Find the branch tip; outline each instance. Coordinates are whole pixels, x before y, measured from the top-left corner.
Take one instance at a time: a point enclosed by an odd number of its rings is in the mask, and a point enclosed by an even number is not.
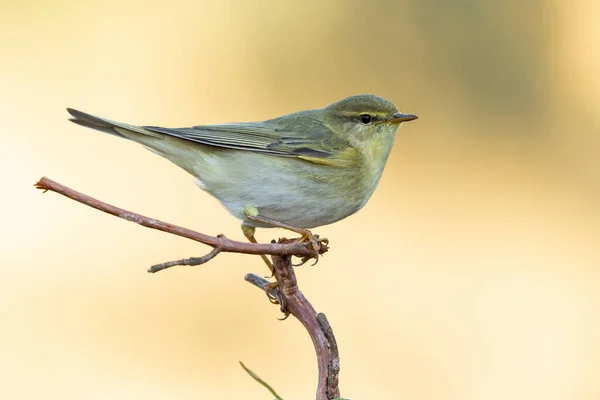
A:
[[[206,263],[218,255],[221,251],[220,247],[215,247],[211,252],[201,257],[195,257],[184,259],[176,260],[154,265],[148,269],[148,273],[155,273],[168,268],[175,266],[194,266],[201,265]]]
[[[41,193],[46,193],[49,189],[45,183],[43,182],[48,178],[43,177],[33,185],[36,189],[43,190],[43,192]]]

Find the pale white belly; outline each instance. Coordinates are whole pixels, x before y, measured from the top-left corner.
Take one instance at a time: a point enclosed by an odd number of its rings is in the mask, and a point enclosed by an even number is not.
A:
[[[365,188],[348,173],[340,168],[317,165],[296,159],[246,152],[229,152],[210,154],[202,154],[202,158],[197,161],[194,170],[198,186],[218,199],[230,213],[250,226],[268,227],[245,219],[242,211],[247,206],[257,207],[260,215],[301,228],[311,228],[336,222],[358,211],[366,202],[375,188]]]

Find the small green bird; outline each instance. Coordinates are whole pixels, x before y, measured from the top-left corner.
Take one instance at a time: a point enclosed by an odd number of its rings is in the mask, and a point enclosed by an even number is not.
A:
[[[358,95],[346,98],[323,108],[297,112],[261,122],[249,122],[214,125],[203,125],[186,128],[167,128],[152,126],[138,126],[121,123],[98,117],[68,108],[72,122],[140,143],[153,152],[168,159],[194,176],[199,187],[218,199],[231,214],[242,221],[242,229],[246,237],[253,243],[255,227],[282,227],[299,233],[316,245],[315,239],[308,229],[336,222],[356,212],[366,204],[378,184],[392,148],[398,125],[418,118],[414,115],[400,113],[390,101],[373,95]]]

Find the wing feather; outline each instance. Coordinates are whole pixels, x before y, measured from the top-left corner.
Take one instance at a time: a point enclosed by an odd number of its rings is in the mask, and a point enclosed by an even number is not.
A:
[[[152,132],[160,133],[211,146],[260,152],[281,156],[296,157],[302,156],[319,157],[323,158],[332,156],[333,149],[327,149],[323,146],[327,136],[322,132],[310,132],[310,139],[306,133],[301,133],[288,130],[275,123],[268,122],[243,123],[216,125],[205,125],[186,128],[167,128],[152,126],[144,126],[143,128]]]

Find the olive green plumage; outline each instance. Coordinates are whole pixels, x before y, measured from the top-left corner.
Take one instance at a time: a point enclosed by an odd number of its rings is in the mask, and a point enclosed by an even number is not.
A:
[[[205,125],[175,129],[150,126],[135,126],[97,117],[72,109],[68,109],[75,123],[138,142],[154,152],[170,160],[197,178],[197,185],[221,201],[231,214],[242,220],[244,225],[266,227],[267,225],[248,220],[244,214],[244,207],[254,207],[262,216],[300,228],[310,228],[335,222],[356,212],[366,203],[376,188],[393,145],[399,123],[416,119],[413,115],[401,114],[391,102],[373,95],[359,95],[346,98],[323,108],[298,112],[261,122],[250,122],[216,125]]]

